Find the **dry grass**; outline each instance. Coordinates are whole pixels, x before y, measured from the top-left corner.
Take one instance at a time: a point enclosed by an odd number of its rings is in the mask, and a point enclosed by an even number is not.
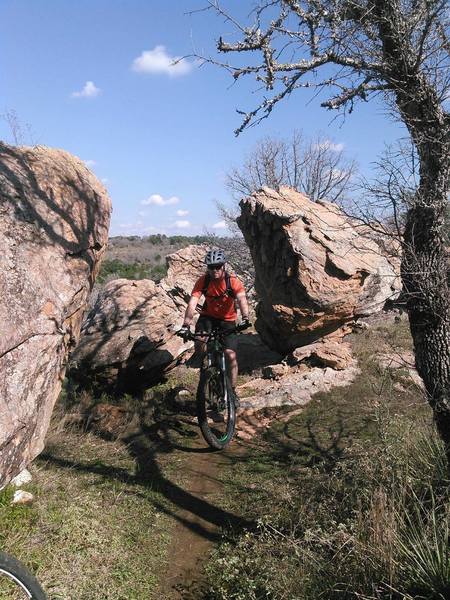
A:
[[[239,508],[260,522],[257,531],[235,533],[227,537],[208,564],[209,590],[202,597],[212,600],[301,600],[327,599],[408,600],[413,598],[444,600],[450,596],[450,555],[448,549],[449,484],[443,447],[432,427],[431,412],[420,391],[401,370],[381,367],[373,352],[409,350],[411,343],[405,323],[359,333],[353,340],[362,372],[352,385],[319,395],[297,416],[285,423],[277,423],[237,461],[232,461],[223,478],[228,492],[228,510]]]
[[[11,490],[4,490],[0,497],[0,543],[2,548],[23,560],[35,573],[48,593],[49,599],[80,600],[137,600],[157,598],[158,575],[161,571],[170,534],[171,522],[164,510],[166,499],[149,484],[140,483],[134,478],[135,463],[124,445],[101,440],[86,432],[61,428],[56,417],[44,452],[32,467],[33,482],[25,487],[35,495],[35,501],[31,507],[10,506]],[[167,458],[164,468],[170,472],[170,462]]]

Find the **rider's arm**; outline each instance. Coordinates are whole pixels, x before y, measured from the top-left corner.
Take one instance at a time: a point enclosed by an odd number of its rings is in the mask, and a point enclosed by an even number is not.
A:
[[[189,327],[192,321],[195,314],[197,305],[200,298],[202,294],[205,280],[205,276],[201,276],[196,282],[193,289],[186,309],[184,318],[183,323],[183,327]]]
[[[195,314],[196,307],[198,303],[200,297],[192,295],[189,301],[186,309],[184,318],[183,323],[183,327],[189,327],[192,321]]]
[[[241,314],[242,319],[244,320],[248,320],[249,316],[249,311],[248,304],[245,291],[244,291],[237,294],[236,297],[239,307]]]

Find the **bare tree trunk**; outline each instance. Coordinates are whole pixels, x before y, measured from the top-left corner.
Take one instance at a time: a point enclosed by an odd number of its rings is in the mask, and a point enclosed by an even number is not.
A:
[[[447,456],[450,464],[450,327],[449,292],[447,281],[447,262],[445,249],[443,243],[433,235],[433,226],[439,218],[439,211],[432,207],[417,206],[409,209],[405,237],[405,247],[402,265],[402,277],[407,296],[407,303],[411,332],[414,344],[417,369],[424,382],[429,402],[433,410],[436,424],[440,435],[445,443]]]
[[[407,26],[399,3],[375,0],[384,58],[392,79],[396,79],[395,100],[402,119],[408,129],[417,149],[420,163],[420,184],[407,214],[404,236],[401,272],[415,352],[416,367],[423,380],[439,433],[444,442],[450,471],[450,306],[444,229],[450,178],[450,118],[443,108],[436,89],[429,78],[419,71],[412,57],[412,48],[401,35]]]
[[[444,140],[438,135],[432,140],[421,137],[421,143],[418,144],[421,163],[421,183],[413,203],[408,212],[404,238],[404,251],[402,263],[402,278],[406,294],[411,332],[414,344],[417,369],[424,382],[429,402],[432,408],[438,431],[445,444],[449,467],[450,469],[450,303],[447,273],[447,253],[445,245],[445,217],[448,201],[449,162],[448,151],[449,142],[444,133]]]

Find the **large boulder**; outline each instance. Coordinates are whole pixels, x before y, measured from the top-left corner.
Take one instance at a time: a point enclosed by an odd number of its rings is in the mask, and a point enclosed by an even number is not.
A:
[[[205,246],[190,246],[167,257],[168,274],[158,285],[151,280],[134,280],[120,279],[111,281],[104,286],[83,325],[80,342],[72,356],[71,380],[98,393],[104,391],[116,394],[136,393],[159,380],[176,362],[178,358],[192,346],[191,342],[186,343],[174,333],[181,325],[184,314],[194,283],[205,270],[203,261],[206,250]]]
[[[111,204],[105,189],[80,160],[63,151],[43,147],[17,148],[0,143],[0,286],[1,290],[0,313],[1,332],[0,343],[0,486],[7,482],[27,465],[42,449],[52,410],[61,388],[68,352],[78,339],[85,307],[108,237]]]
[[[265,187],[241,202],[241,215],[237,221],[251,252],[255,267],[255,285],[259,298],[256,327],[262,338],[270,347],[284,354],[329,335],[355,319],[382,310],[387,300],[396,298],[400,290],[398,258],[388,256],[382,245],[375,240],[369,229],[350,219],[335,205],[322,201],[313,203],[306,197],[290,188],[283,188],[278,192]]]

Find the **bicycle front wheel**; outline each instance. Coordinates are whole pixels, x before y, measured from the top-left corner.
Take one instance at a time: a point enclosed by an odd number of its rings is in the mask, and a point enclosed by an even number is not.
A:
[[[211,367],[201,371],[197,394],[197,415],[199,424],[203,435],[206,441],[212,448],[220,450],[226,447],[231,441],[235,430],[236,414],[233,394],[231,384],[228,376],[217,367]]]
[[[17,560],[13,557],[0,551],[0,600],[46,600],[46,596],[40,585],[34,576]]]

